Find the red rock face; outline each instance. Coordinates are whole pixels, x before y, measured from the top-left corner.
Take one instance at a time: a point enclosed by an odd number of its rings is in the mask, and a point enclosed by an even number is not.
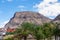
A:
[[[8,28],[6,32],[14,32],[15,30],[16,29],[12,29]]]
[[[41,24],[52,21],[48,18],[40,14],[40,13],[28,11],[23,11],[25,12],[16,12],[12,18],[10,20],[5,26],[5,28],[9,28],[8,27],[12,28],[16,28],[24,22],[28,22],[37,24]]]

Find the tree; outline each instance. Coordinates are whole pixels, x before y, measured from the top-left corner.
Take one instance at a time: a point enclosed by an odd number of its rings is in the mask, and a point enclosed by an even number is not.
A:
[[[56,23],[55,26],[56,27],[54,31],[55,39],[56,40],[58,40],[58,35],[60,38],[60,23]],[[59,40],[60,40],[60,39],[59,38]]]
[[[36,39],[36,40],[40,40],[41,39],[42,40],[44,36],[42,28],[40,25],[34,25],[32,32],[34,33],[32,33],[33,35]]]
[[[51,40],[52,40],[51,37],[53,36],[54,26],[52,23],[47,23],[43,24],[43,32],[45,36],[45,38],[47,38]]]
[[[30,33],[30,31],[29,31],[32,25],[31,23],[25,22],[20,25],[22,26],[18,26],[20,27],[16,29],[16,34],[18,34],[22,35],[21,38],[24,38],[22,39],[27,40],[27,37]]]

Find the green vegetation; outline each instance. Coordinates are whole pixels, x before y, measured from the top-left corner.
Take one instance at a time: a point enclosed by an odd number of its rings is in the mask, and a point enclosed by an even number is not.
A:
[[[50,39],[48,40],[52,40],[51,37],[53,36],[55,28],[56,28],[54,24],[50,23],[47,23],[43,24],[43,32],[45,36],[45,38]]]
[[[49,40],[53,40],[50,38],[55,35],[55,40],[56,38],[56,36],[60,36],[60,31],[59,33],[60,29],[57,28],[58,25],[53,23],[45,23],[42,25],[38,25],[31,23],[25,22],[21,24],[22,25],[18,27],[20,28],[17,28],[15,32],[11,33],[14,35],[13,40],[20,40],[22,39],[27,40],[27,38],[30,34],[32,36],[37,40],[44,40],[42,39],[46,40],[45,39]],[[7,38],[9,39],[5,39],[8,40],[12,40],[11,38]]]

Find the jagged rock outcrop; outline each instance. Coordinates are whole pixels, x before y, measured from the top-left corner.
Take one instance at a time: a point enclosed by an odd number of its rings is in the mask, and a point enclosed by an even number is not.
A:
[[[22,24],[24,22],[29,22],[37,24],[41,24],[46,23],[51,21],[52,20],[48,18],[40,14],[40,13],[28,11],[23,11],[25,12],[16,12],[12,18],[10,20],[5,26],[5,28],[10,27],[11,28],[15,28]]]
[[[60,14],[52,21],[55,23],[60,23]]]

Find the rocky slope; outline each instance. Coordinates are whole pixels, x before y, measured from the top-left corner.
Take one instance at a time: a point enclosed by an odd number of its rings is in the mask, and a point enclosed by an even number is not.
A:
[[[24,22],[29,22],[37,24],[42,24],[48,22],[50,22],[52,20],[36,12],[26,11],[22,12],[16,12],[12,18],[10,20],[5,26],[5,28],[11,27],[9,28],[15,28],[20,25]]]
[[[60,14],[52,21],[55,22],[60,23]]]

